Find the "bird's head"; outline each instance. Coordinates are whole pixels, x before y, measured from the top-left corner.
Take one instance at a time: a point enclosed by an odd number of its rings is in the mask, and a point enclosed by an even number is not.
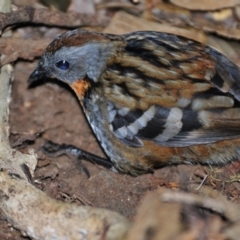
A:
[[[76,92],[76,84],[83,84],[84,81],[89,81],[89,84],[93,83],[97,83],[101,75],[104,70],[109,59],[114,56],[114,46],[113,48],[114,41],[109,40],[108,35],[84,30],[73,30],[62,34],[50,43],[43,54],[35,71],[30,75],[29,80],[30,84],[41,79],[48,78],[55,78],[69,84]]]

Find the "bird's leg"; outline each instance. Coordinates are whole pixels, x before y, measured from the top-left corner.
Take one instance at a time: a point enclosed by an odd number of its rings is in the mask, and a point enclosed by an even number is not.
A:
[[[112,169],[113,165],[108,159],[102,158],[96,155],[80,149],[72,145],[62,144],[57,144],[50,141],[46,141],[44,145],[40,148],[41,151],[48,156],[53,157],[57,157],[62,155],[66,155],[70,158],[79,159],[84,159],[102,166],[108,169]],[[86,167],[82,166],[83,171],[89,176],[89,173]]]

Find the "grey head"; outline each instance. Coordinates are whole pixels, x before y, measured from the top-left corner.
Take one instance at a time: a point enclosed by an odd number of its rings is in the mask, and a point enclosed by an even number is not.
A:
[[[104,34],[82,30],[72,30],[74,31],[69,31],[56,38],[46,49],[38,65],[37,69],[33,72],[29,78],[29,84],[43,78],[56,78],[66,83],[71,84],[78,80],[88,77],[91,81],[97,82],[110,57],[114,55],[114,51],[113,42]]]

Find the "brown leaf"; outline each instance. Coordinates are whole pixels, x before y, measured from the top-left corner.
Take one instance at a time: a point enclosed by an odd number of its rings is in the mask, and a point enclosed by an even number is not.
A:
[[[67,11],[69,12],[70,11],[74,11],[78,13],[94,14],[96,13],[95,10],[94,6],[93,1],[85,0],[72,0],[70,6],[69,6]]]
[[[40,56],[49,43],[50,43],[51,39],[46,39],[34,40],[28,39],[6,38],[0,38],[0,52],[3,54],[8,55],[2,60],[1,65],[4,65],[10,62],[12,62],[20,58],[27,60],[33,60],[36,56]]]
[[[131,15],[121,11],[118,11],[112,19],[111,23],[108,26],[104,31],[105,32],[117,34],[122,34],[133,31],[144,31],[149,30],[170,33],[180,35],[201,42],[206,42],[206,37],[204,33],[200,31],[197,31],[193,29],[190,30],[182,28],[172,26],[168,24],[162,24],[150,21],[140,18]]]
[[[162,3],[154,6],[150,9],[148,9],[146,15],[150,18],[161,23],[170,24],[176,27],[187,28],[193,28],[198,29],[207,33],[215,33],[219,35],[224,37],[236,39],[240,39],[240,29],[236,27],[238,26],[238,21],[234,13],[230,8],[219,11],[208,12],[192,11],[185,9],[172,5]]]
[[[239,0],[199,0],[171,0],[169,1],[176,5],[187,9],[194,10],[214,10],[231,7],[237,6],[240,2]]]
[[[49,25],[69,27],[76,27],[84,25],[100,25],[104,23],[102,22],[107,20],[102,17],[90,14],[79,14],[75,12],[68,13],[64,13],[55,11],[51,11],[43,8],[37,9],[28,6],[26,7],[20,7],[17,11],[9,13],[0,13],[0,30],[2,30],[7,26],[21,23],[25,22],[38,23],[44,25]]]

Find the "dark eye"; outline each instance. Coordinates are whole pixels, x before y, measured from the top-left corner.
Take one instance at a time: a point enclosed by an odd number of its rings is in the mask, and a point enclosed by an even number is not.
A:
[[[65,60],[60,60],[62,61],[59,61],[55,64],[57,68],[58,68],[62,70],[67,70],[69,67],[69,62]]]

